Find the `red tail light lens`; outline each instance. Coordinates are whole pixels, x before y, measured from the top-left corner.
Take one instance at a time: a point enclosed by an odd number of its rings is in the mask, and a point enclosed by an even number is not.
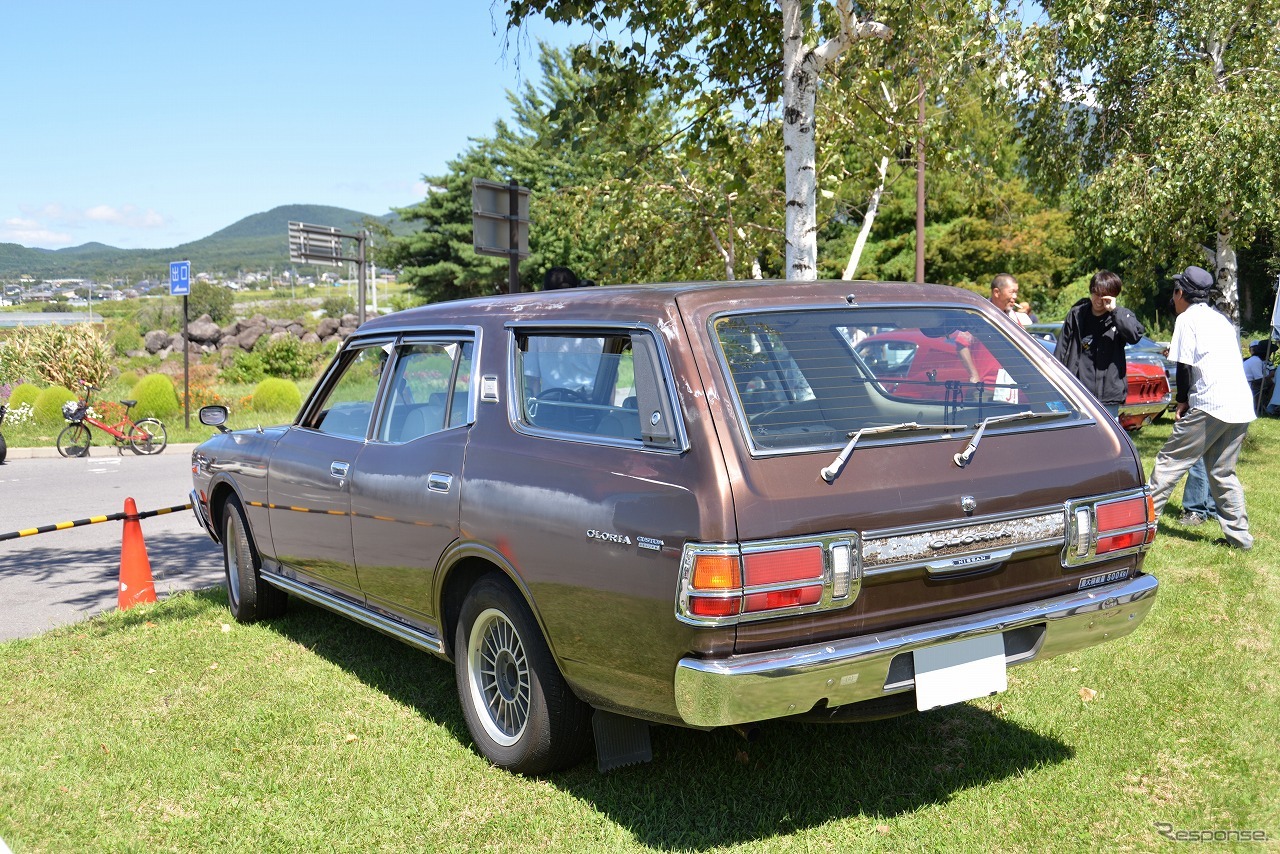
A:
[[[1095,554],[1100,555],[1141,546],[1153,542],[1155,530],[1153,507],[1149,495],[1140,495],[1122,500],[1099,504],[1095,507],[1097,542]]]
[[[745,586],[751,587],[805,580],[821,579],[823,574],[823,551],[821,547],[815,546],[746,554],[743,559]]]
[[[700,617],[723,617],[734,616],[739,613],[740,598],[716,598],[700,596],[691,596],[689,600],[689,609],[691,614]]]
[[[822,590],[821,584],[811,586],[748,594],[745,598],[745,611],[751,613],[770,610],[816,604],[821,600]]]

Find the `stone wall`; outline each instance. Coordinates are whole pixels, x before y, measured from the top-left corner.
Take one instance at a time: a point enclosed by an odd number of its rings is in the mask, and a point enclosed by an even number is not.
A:
[[[188,324],[188,351],[195,356],[218,352],[222,355],[221,361],[229,363],[236,350],[252,351],[260,339],[274,340],[290,334],[305,343],[342,342],[358,327],[358,317],[351,313],[339,318],[326,317],[319,320],[316,331],[308,331],[300,320],[271,319],[260,314],[220,327],[206,313]],[[182,354],[184,337],[181,332],[173,334],[158,329],[147,332],[143,337],[145,349],[129,355],[157,355],[164,358],[174,353]]]

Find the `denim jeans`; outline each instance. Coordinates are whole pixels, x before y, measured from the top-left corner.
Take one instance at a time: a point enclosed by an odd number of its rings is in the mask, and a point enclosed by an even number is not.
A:
[[[1210,492],[1206,467],[1203,457],[1195,462],[1188,471],[1183,492],[1182,505],[1184,512],[1197,514],[1207,519],[1213,519],[1217,514],[1217,509]]]

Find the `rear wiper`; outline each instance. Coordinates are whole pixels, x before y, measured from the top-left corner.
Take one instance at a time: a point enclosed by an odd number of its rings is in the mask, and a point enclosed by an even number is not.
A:
[[[1054,418],[1068,416],[1071,412],[1037,412],[1029,410],[1023,412],[989,417],[976,425],[976,432],[964,450],[955,454],[953,458],[956,465],[962,468],[968,464],[975,453],[987,426],[991,424],[1029,419]]]
[[[956,425],[922,425],[915,422],[905,422],[897,424],[863,428],[849,435],[849,441],[837,457],[831,464],[820,471],[821,476],[827,483],[832,483],[843,468],[857,443],[863,435],[894,432],[921,431],[929,430],[946,431],[954,431],[958,429]]]

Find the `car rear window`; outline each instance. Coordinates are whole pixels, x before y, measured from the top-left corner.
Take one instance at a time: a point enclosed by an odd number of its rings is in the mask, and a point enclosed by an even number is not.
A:
[[[1076,406],[1060,387],[1037,367],[1008,333],[971,308],[929,306],[776,311],[719,315],[711,322],[744,427],[754,448],[764,450],[809,448],[839,445],[856,431],[905,423],[971,428],[988,418],[1028,413],[1025,424],[1059,423],[1080,417]]]

